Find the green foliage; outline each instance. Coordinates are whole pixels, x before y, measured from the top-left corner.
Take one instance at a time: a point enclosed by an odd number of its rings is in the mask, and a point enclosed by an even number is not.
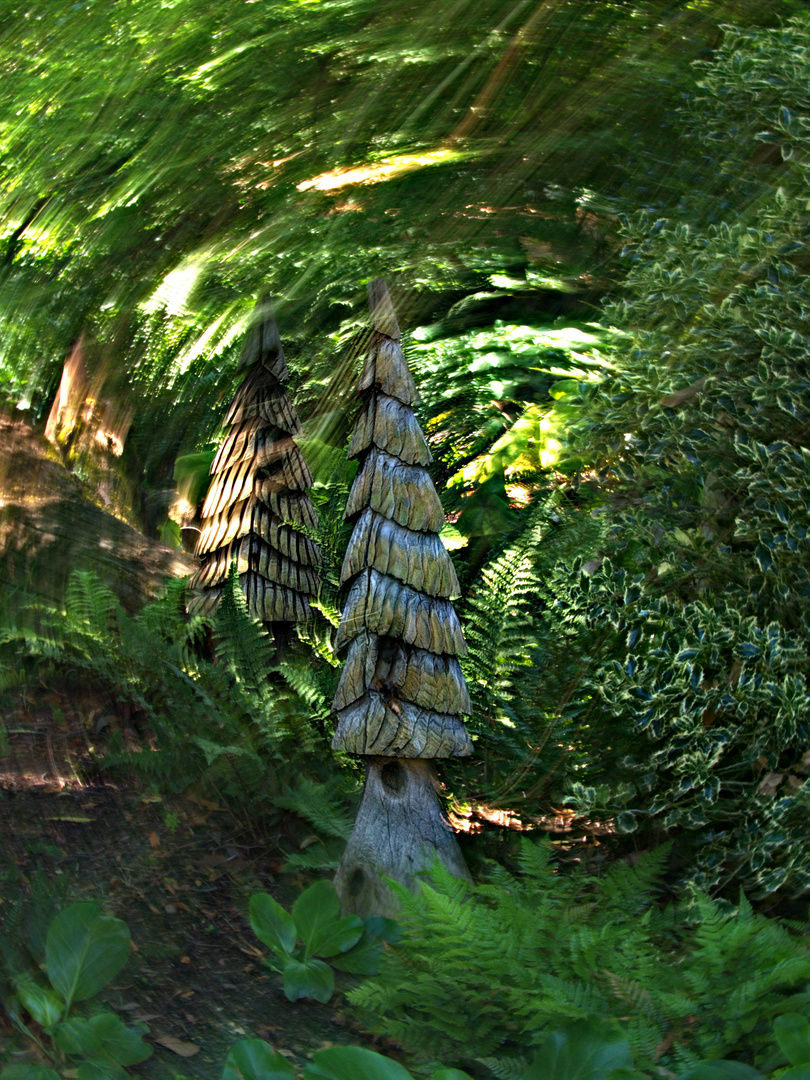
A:
[[[472,713],[466,723],[476,746],[476,761],[444,763],[443,774],[456,795],[516,808],[522,804],[536,806],[539,795],[551,787],[560,792],[570,764],[563,748],[570,743],[584,707],[578,690],[587,656],[559,634],[548,633],[544,612],[555,599],[554,573],[562,558],[574,551],[597,552],[605,528],[601,518],[590,515],[589,499],[573,490],[536,498],[524,513],[521,529],[514,538],[501,545],[469,585],[459,610],[469,655],[461,662],[471,695]]]
[[[0,271],[4,285],[0,388],[41,415],[58,378],[58,366],[82,330],[93,345],[95,369],[106,372],[105,397],[125,397],[137,410],[125,454],[152,485],[165,483],[177,450],[202,449],[218,423],[218,396],[237,362],[234,348],[256,292],[265,287],[281,297],[280,320],[301,336],[289,351],[297,374],[308,373],[303,415],[331,408],[353,374],[336,370],[328,339],[355,302],[361,281],[394,271],[420,309],[411,325],[433,320],[437,306],[453,309],[448,328],[465,330],[500,317],[509,326],[552,316],[605,287],[617,206],[677,197],[678,136],[670,120],[672,106],[694,83],[687,62],[713,43],[718,19],[775,20],[769,0],[605,2],[558,0],[540,12],[515,6],[506,13],[500,0],[465,0],[440,24],[428,0],[391,0],[383,8],[368,0],[270,1],[229,10],[195,0],[173,0],[172,5],[81,5],[64,0],[36,0],[31,7],[11,10],[0,29],[0,66],[4,80]]]
[[[332,883],[322,879],[300,893],[290,914],[267,893],[251,895],[249,912],[251,925],[258,938],[272,950],[269,963],[283,974],[285,996],[292,1001],[306,997],[327,1003],[334,992],[334,977],[330,967],[358,974],[370,974],[376,971],[382,955],[384,940],[392,940],[396,926],[389,920],[379,917],[364,920],[355,915],[340,916],[340,900]]]
[[[44,970],[49,986],[37,967],[13,967],[6,956],[6,975],[14,992],[4,1000],[5,1010],[13,1024],[24,1034],[37,1043],[53,1063],[75,1068],[79,1080],[125,1080],[125,1067],[143,1062],[153,1051],[140,1037],[149,1030],[143,1026],[128,1028],[114,1013],[96,1013],[88,1018],[72,1015],[73,1003],[95,997],[123,967],[129,955],[131,943],[129,930],[121,920],[102,914],[95,902],[84,902],[67,907],[53,919],[46,933]],[[51,1080],[57,1073],[42,1066],[13,1065],[0,1072],[1,1080]],[[27,1027],[26,1013],[50,1041],[50,1049],[45,1048]]]
[[[577,693],[590,704],[584,742],[588,754],[581,766],[589,779],[572,784],[570,801],[585,813],[614,813],[620,831],[678,829],[685,873],[707,890],[739,883],[761,895],[784,889],[799,894],[810,886],[810,856],[804,843],[808,807],[807,772],[807,657],[802,636],[773,622],[766,625],[725,600],[694,600],[688,603],[650,592],[643,579],[605,562],[590,575],[563,566],[555,578],[556,604],[545,614],[547,634],[564,633],[573,649],[599,635],[599,662],[582,675]]]
[[[315,835],[308,838],[305,849],[288,856],[284,867],[289,870],[336,870],[353,826],[356,797],[356,783],[344,770],[336,775],[319,781],[303,776],[298,779],[281,795],[273,797],[275,807],[293,810],[313,827]]]
[[[807,96],[810,25],[805,15],[776,30],[743,31],[728,27],[717,56],[699,66],[699,89],[690,107],[692,152],[711,162],[714,178],[688,198],[672,219],[643,215],[630,225],[626,290],[605,315],[630,333],[633,339],[593,401],[588,444],[611,491],[611,560],[592,579],[564,569],[557,577],[558,604],[546,618],[546,634],[566,633],[575,648],[601,635],[600,648],[580,689],[590,720],[578,743],[592,772],[572,793],[576,805],[609,813],[622,831],[677,829],[685,864],[680,871],[711,890],[742,885],[759,897],[784,890],[797,895],[810,888],[810,858],[805,841],[809,794],[807,661],[810,630],[808,553],[810,490],[810,386],[807,375],[810,317],[806,208],[810,187],[810,103]]]
[[[131,940],[128,928],[121,920],[101,915],[96,905],[91,902],[74,905],[56,917],[48,930],[45,954],[46,971],[51,984],[64,997],[66,1013],[74,1001],[80,1001],[97,995],[123,966],[129,955]]]
[[[578,1021],[550,1035],[539,1049],[535,1058],[520,1080],[602,1080],[616,1071],[632,1068],[633,1061],[628,1042],[617,1025],[599,1024],[592,1021]]]
[[[590,1018],[572,1022],[554,1031],[543,1040],[528,1066],[507,1063],[502,1060],[488,1062],[494,1076],[507,1080],[648,1080],[650,1073],[638,1069],[620,1022]],[[304,1080],[413,1080],[411,1073],[398,1063],[367,1049],[349,1046],[334,1047],[317,1053],[299,1075],[289,1062],[261,1040],[245,1040],[235,1045],[229,1054],[222,1080],[284,1080],[301,1075]],[[709,1058],[675,1072],[658,1067],[652,1070],[652,1076],[666,1075],[674,1080],[765,1080],[765,1075],[756,1068],[736,1060]],[[800,1042],[792,1043],[793,1052],[786,1055],[794,1067],[772,1073],[779,1080],[807,1080],[810,1045],[806,1040],[807,1019],[796,1014],[787,1014],[776,1020],[776,1032],[790,1032],[790,1037],[801,1031]],[[471,1080],[469,1074],[459,1069],[440,1067],[433,1070],[431,1080]]]
[[[318,751],[327,762],[323,732],[332,692],[332,668],[305,655],[292,657],[279,669],[272,666],[272,644],[264,628],[249,617],[238,582],[232,580],[220,603],[216,620],[186,616],[184,582],[171,582],[163,596],[145,606],[136,617],[126,615],[109,589],[87,572],[73,573],[63,608],[40,606],[25,608],[14,623],[0,631],[0,645],[9,664],[23,672],[35,670],[40,678],[78,679],[107,694],[114,709],[140,728],[151,749],[133,745],[133,734],[115,730],[101,760],[105,768],[128,768],[163,790],[182,790],[199,781],[223,798],[251,807],[254,813],[302,776],[302,767],[318,770]],[[212,663],[198,647],[211,630],[218,655]]]
[[[423,385],[421,413],[435,453],[449,479],[448,501],[452,509],[463,506],[461,531],[470,536],[502,531],[482,488],[487,482],[505,498],[504,470],[515,480],[536,482],[557,460],[562,444],[565,406],[580,393],[580,382],[595,381],[609,364],[602,354],[614,335],[596,324],[569,322],[564,324],[524,326],[496,323],[491,329],[463,334],[435,341],[425,329],[414,332],[413,365]],[[468,497],[460,504],[461,491]],[[479,518],[478,510],[490,511]]]
[[[303,1067],[303,1080],[413,1080],[412,1074],[400,1064],[376,1052],[361,1047],[341,1046],[328,1048],[315,1054],[311,1062]],[[230,1050],[221,1080],[284,1080],[300,1076],[289,1061],[261,1040],[243,1040]],[[432,1080],[472,1080],[467,1074],[455,1069],[438,1069],[433,1074]]]
[[[403,938],[386,952],[381,973],[350,993],[350,1001],[381,1028],[411,1049],[464,1063],[474,1058],[494,1067],[499,1059],[526,1055],[550,1033],[578,1020],[620,1021],[637,1067],[644,1069],[655,1063],[684,1068],[704,1056],[755,1056],[768,1047],[770,1027],[776,1015],[809,1007],[810,959],[806,939],[753,912],[744,900],[730,913],[699,893],[693,903],[658,907],[655,891],[668,853],[663,849],[630,865],[618,862],[600,879],[556,872],[549,845],[523,842],[519,877],[495,866],[490,883],[471,888],[438,866],[417,895],[397,887],[403,911]]]
[[[774,1025],[774,1033],[780,1049],[792,1066],[798,1066],[810,1064],[810,1020],[805,1016],[793,1013],[789,1013],[776,1018]]]
[[[265,1042],[259,1039],[241,1040],[234,1045],[229,1052],[223,1071],[222,1080],[285,1080],[296,1075],[296,1071],[287,1059],[275,1051]]]

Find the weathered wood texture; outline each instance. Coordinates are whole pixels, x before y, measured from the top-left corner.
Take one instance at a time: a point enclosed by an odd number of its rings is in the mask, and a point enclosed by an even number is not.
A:
[[[438,535],[444,521],[441,505],[426,468],[432,457],[411,406],[419,397],[399,341],[400,331],[385,283],[377,280],[370,286],[371,330],[358,389],[364,402],[350,441],[349,456],[361,458],[345,516],[355,522],[340,577],[347,593],[335,647],[349,651],[333,705],[339,717],[333,747],[355,754],[423,758],[467,755],[473,748],[459,715],[470,710],[469,696],[456,658],[467,651],[451,600],[459,595],[459,584],[452,562]]]
[[[202,509],[202,527],[196,550],[203,561],[190,586],[196,593],[189,605],[189,613],[213,614],[230,567],[234,559],[251,614],[265,622],[301,622],[309,616],[309,599],[318,592],[318,547],[305,533],[317,527],[317,514],[307,494],[313,477],[293,437],[301,431],[297,413],[281,383],[289,377],[277,327],[268,302],[262,299],[257,306],[238,367],[247,371],[225,418],[230,429],[211,465],[212,481]]]
[[[422,759],[370,757],[368,763],[363,797],[354,828],[335,879],[344,910],[366,916],[371,912],[394,917],[400,909],[394,893],[383,879],[392,879],[413,890],[418,887],[418,875],[430,869],[437,856],[455,876],[470,881],[470,875],[462,856],[451,825],[442,811],[435,790],[436,781],[431,763]]]

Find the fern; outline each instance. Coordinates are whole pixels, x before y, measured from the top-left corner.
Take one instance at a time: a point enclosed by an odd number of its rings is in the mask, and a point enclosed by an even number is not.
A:
[[[0,633],[0,645],[16,670],[34,669],[40,677],[88,682],[109,696],[113,710],[127,718],[127,731],[115,726],[100,762],[104,768],[126,768],[161,790],[181,790],[199,782],[217,797],[242,803],[254,812],[265,808],[301,774],[303,763],[331,762],[323,732],[331,668],[319,661],[293,659],[281,671],[272,664],[272,644],[264,628],[249,617],[241,590],[231,581],[222,598],[215,622],[203,617],[186,618],[184,582],[170,582],[164,594],[133,618],[124,612],[109,589],[87,573],[72,575],[63,608],[33,604],[20,611],[15,622]],[[213,663],[196,646],[213,634],[219,652]]]
[[[339,775],[326,783],[319,783],[308,777],[301,777],[290,790],[275,800],[277,806],[293,810],[299,814],[318,832],[327,837],[345,841],[352,831],[354,807],[347,806],[349,796],[347,781]]]
[[[559,635],[547,633],[543,610],[555,600],[548,590],[552,567],[571,546],[593,551],[605,526],[557,492],[527,510],[522,530],[484,566],[467,590],[467,600],[459,610],[469,653],[463,664],[472,702],[472,714],[468,722],[483,768],[454,763],[445,766],[444,777],[465,798],[518,809],[528,804],[535,806],[541,793],[553,787],[561,790],[566,762],[563,747],[571,742],[570,729],[581,721],[582,701],[575,692],[582,675],[583,658],[559,640]]]
[[[214,625],[218,655],[229,667],[237,682],[252,691],[260,690],[269,679],[271,672],[272,638],[263,624],[251,616],[240,582],[235,559],[231,565],[219,602]]]
[[[384,970],[349,995],[368,1020],[412,1050],[466,1063],[526,1055],[543,1034],[579,1017],[621,1021],[639,1067],[686,1065],[704,1055],[754,1056],[769,1035],[773,1015],[807,1001],[805,988],[810,976],[810,949],[806,935],[797,936],[741,904],[736,912],[723,911],[704,895],[676,908],[659,909],[655,901],[668,852],[654,852],[631,866],[619,862],[601,879],[555,872],[550,844],[523,841],[518,875],[496,868],[489,883],[472,888],[437,867],[416,895],[399,888],[404,938],[387,952]]]

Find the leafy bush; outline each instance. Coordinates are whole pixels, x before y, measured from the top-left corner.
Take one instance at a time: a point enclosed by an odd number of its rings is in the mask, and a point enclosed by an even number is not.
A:
[[[303,761],[310,767],[332,760],[323,743],[331,696],[331,669],[308,656],[291,658],[278,668],[272,666],[272,645],[264,629],[250,618],[238,582],[226,590],[214,621],[201,617],[186,618],[184,582],[171,582],[163,596],[144,607],[135,618],[128,616],[108,588],[87,572],[73,573],[62,609],[40,605],[23,610],[16,623],[0,631],[0,645],[10,665],[22,671],[35,669],[39,678],[78,679],[109,695],[112,706],[130,722],[150,748],[125,746],[123,732],[116,728],[101,756],[104,767],[126,767],[161,789],[180,790],[202,781],[224,798],[250,805],[253,813],[299,778]],[[200,645],[210,632],[217,648],[215,661],[207,660]]]
[[[472,1058],[492,1065],[514,1057],[518,1076],[528,1053],[553,1030],[578,1019],[620,1020],[637,1066],[690,1067],[704,1055],[756,1058],[768,1044],[774,1017],[809,1007],[810,953],[806,939],[755,913],[743,898],[730,914],[699,892],[692,902],[658,908],[654,894],[666,855],[662,850],[631,865],[616,863],[600,881],[576,873],[556,874],[549,845],[523,841],[520,877],[495,867],[490,884],[471,887],[437,867],[418,895],[396,889],[403,908],[403,938],[386,953],[381,973],[350,993],[350,1000],[375,1024],[407,1048],[464,1064]]]
[[[590,1019],[573,1022],[551,1033],[542,1043],[528,1067],[519,1067],[507,1062],[492,1062],[492,1072],[502,1080],[648,1080],[647,1076],[636,1069],[630,1047],[618,1023]],[[367,1049],[349,1046],[334,1047],[316,1054],[300,1074],[288,1060],[261,1040],[245,1040],[232,1047],[223,1074],[223,1080],[285,1080],[301,1076],[306,1080],[413,1080],[412,1074],[399,1063]],[[797,1014],[786,1014],[775,1021],[774,1032],[779,1058],[793,1067],[772,1074],[782,1080],[807,1080],[810,1075],[810,1021]],[[711,1058],[676,1073],[666,1073],[673,1080],[766,1080],[762,1072],[739,1061]],[[471,1080],[469,1073],[440,1066],[432,1071],[431,1080]]]
[[[810,795],[805,779],[809,771],[807,657],[802,636],[773,622],[766,624],[723,600],[682,602],[650,593],[643,580],[606,561],[593,575],[562,567],[556,578],[557,604],[545,614],[549,627],[575,641],[597,633],[601,639],[601,663],[583,675],[577,692],[591,700],[587,738],[590,754],[582,765],[586,780],[573,784],[569,802],[591,815],[609,812],[622,832],[678,829],[679,872],[707,890],[744,886],[760,897],[781,889],[799,895],[810,887],[810,854],[805,843]]]
[[[572,645],[591,640],[598,624],[603,639],[580,689],[590,713],[578,743],[595,770],[573,794],[578,804],[617,818],[620,829],[677,830],[687,873],[708,889],[743,886],[759,897],[782,889],[796,895],[810,888],[810,855],[805,841],[808,817],[808,656],[810,652],[810,383],[807,378],[810,320],[806,206],[810,191],[810,23],[804,14],[776,30],[727,31],[715,58],[699,66],[700,88],[691,105],[693,173],[704,181],[672,220],[642,215],[627,227],[629,271],[624,294],[605,314],[632,337],[615,374],[603,381],[587,415],[586,443],[612,493],[610,554],[617,571],[606,565],[593,580],[566,569],[556,577],[559,606],[547,614],[545,636],[569,633]]]
[[[13,992],[4,1001],[6,1012],[14,1025],[40,1047],[55,1065],[73,1067],[79,1080],[126,1080],[125,1067],[140,1063],[151,1055],[152,1050],[140,1037],[149,1030],[143,1026],[128,1028],[114,1013],[102,1012],[86,1017],[72,1015],[74,1003],[88,1000],[96,996],[122,968],[129,957],[131,942],[129,930],[121,920],[102,914],[95,902],[73,904],[56,916],[49,926],[44,946],[43,966],[47,984],[37,969],[11,967],[6,953],[6,976]],[[0,1080],[60,1080],[54,1070],[43,1066],[19,1064],[7,1067],[0,1074]],[[35,1022],[49,1040],[46,1048],[27,1026],[26,1015]]]

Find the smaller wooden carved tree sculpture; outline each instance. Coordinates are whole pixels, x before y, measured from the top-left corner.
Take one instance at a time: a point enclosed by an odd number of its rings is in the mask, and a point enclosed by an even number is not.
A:
[[[397,903],[383,876],[415,888],[415,875],[431,866],[436,854],[456,876],[470,877],[451,827],[438,802],[431,759],[471,754],[472,746],[459,714],[470,712],[469,699],[457,656],[467,651],[451,599],[459,594],[456,572],[438,534],[445,520],[441,505],[425,466],[433,459],[412,409],[418,395],[399,342],[401,334],[385,283],[379,279],[370,285],[371,333],[359,388],[364,404],[354,428],[348,455],[361,463],[349,499],[345,517],[355,520],[340,581],[349,588],[337,639],[337,649],[347,648],[347,657],[333,704],[339,718],[333,747],[367,758],[366,782],[360,810],[335,881],[345,909],[361,914],[394,912]]]
[[[309,598],[318,591],[318,547],[302,531],[317,527],[317,514],[307,494],[313,479],[294,437],[300,430],[297,414],[282,385],[289,375],[273,314],[266,298],[258,302],[238,368],[248,370],[225,418],[231,429],[210,466],[213,478],[202,511],[203,524],[196,551],[203,563],[189,586],[202,591],[189,603],[189,612],[211,614],[215,608],[234,559],[251,614],[282,634],[284,625],[305,620],[309,613]]]

